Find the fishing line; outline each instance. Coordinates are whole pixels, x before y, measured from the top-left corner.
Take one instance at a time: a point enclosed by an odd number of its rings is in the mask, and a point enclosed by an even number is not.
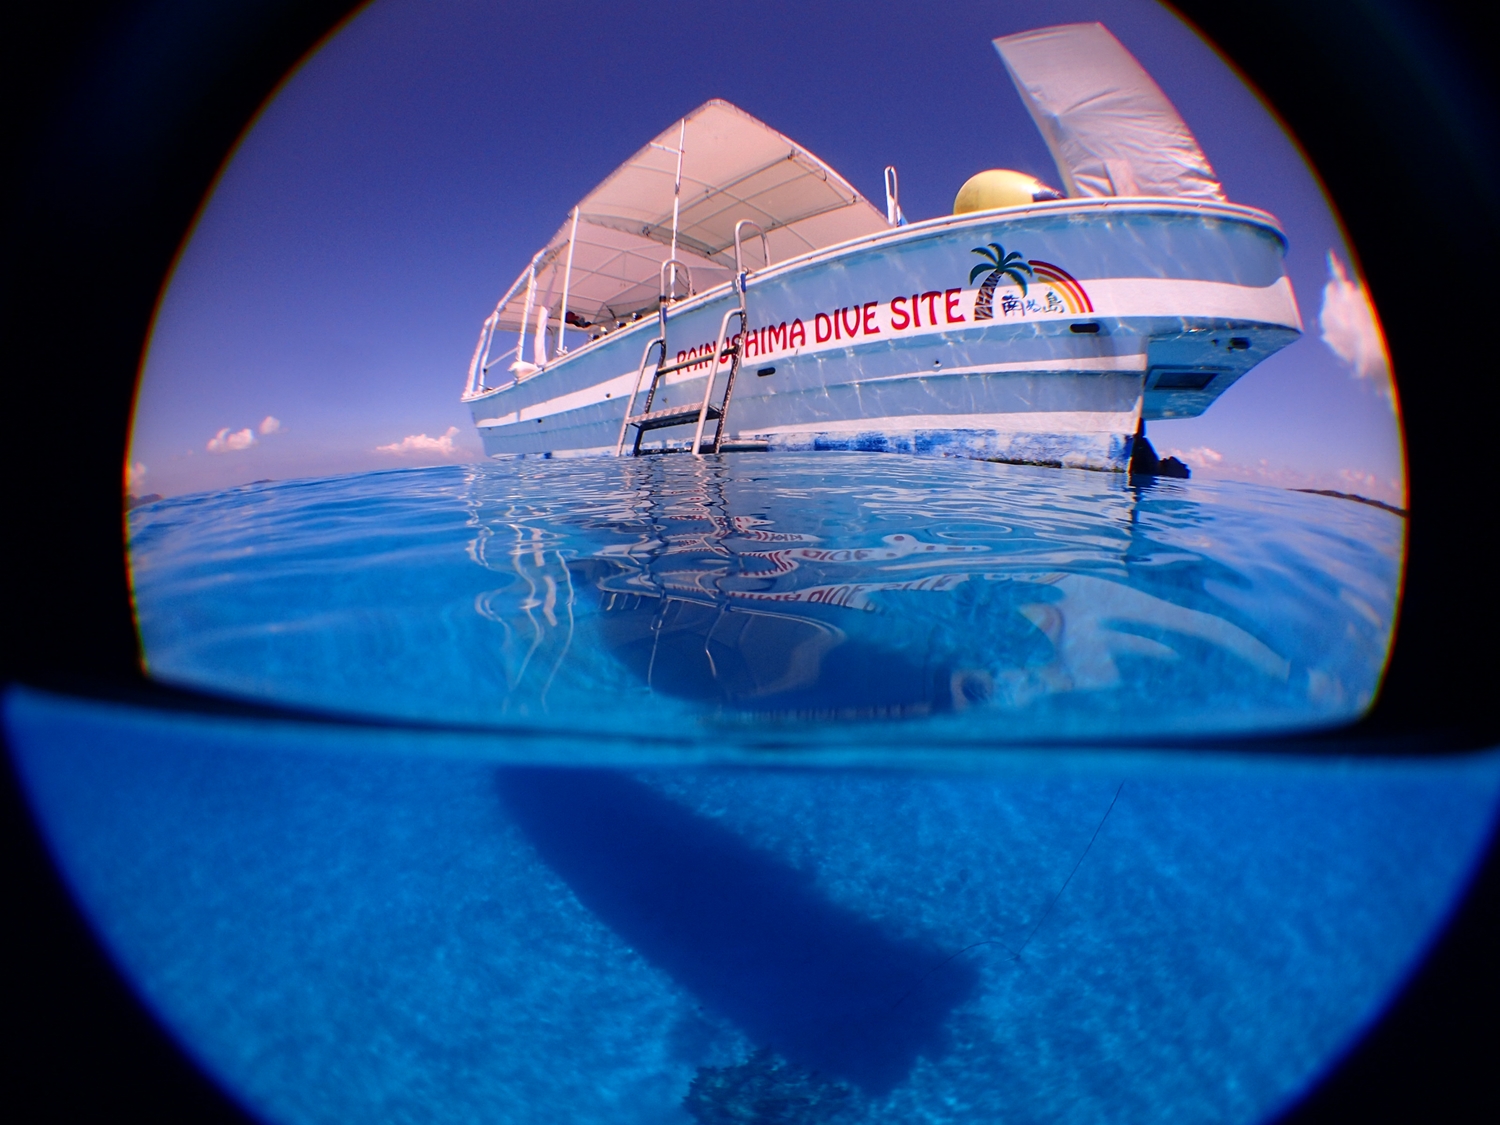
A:
[[[1050,914],[1090,851],[1114,807],[1123,788],[1122,780],[1089,841],[1069,874],[1019,948],[1014,951],[1000,939],[989,939],[971,944],[950,955],[927,971],[891,1006],[893,1010],[906,1000],[933,974],[961,955],[981,946],[999,945],[1011,955],[1006,960],[1018,960],[1021,954],[1030,943]]]

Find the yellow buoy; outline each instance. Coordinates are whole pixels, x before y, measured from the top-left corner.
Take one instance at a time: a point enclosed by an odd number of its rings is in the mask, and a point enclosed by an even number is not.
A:
[[[1049,199],[1063,198],[1060,193],[1029,174],[1009,169],[990,169],[973,175],[960,189],[954,201],[953,211],[955,215],[984,210],[1023,205]]]

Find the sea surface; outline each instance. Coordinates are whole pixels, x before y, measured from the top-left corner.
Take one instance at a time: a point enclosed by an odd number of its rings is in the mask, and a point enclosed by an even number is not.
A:
[[[280,718],[162,711],[13,690],[3,704],[9,744],[55,857],[105,943],[146,1002],[223,1087],[266,1122],[746,1123],[1255,1122],[1270,1119],[1336,1061],[1394,994],[1448,916],[1496,822],[1500,751],[1444,758],[1301,756],[1191,740],[1311,729],[1356,717],[1377,691],[1399,591],[1404,521],[1368,505],[1265,488],[888,456],[820,454],[463,466],[272,484],[158,502],[130,514],[131,562],[145,661],[163,680],[290,707]]]
[[[159,502],[131,514],[131,559],[143,654],[152,673],[168,681],[319,710],[425,721],[629,736],[640,732],[730,748],[774,736],[846,745],[1087,739],[1284,730],[1340,723],[1358,716],[1374,697],[1386,658],[1400,583],[1405,520],[1371,505],[1256,486],[1161,481],[1132,486],[1124,475],[862,453],[525,461],[268,484]]]

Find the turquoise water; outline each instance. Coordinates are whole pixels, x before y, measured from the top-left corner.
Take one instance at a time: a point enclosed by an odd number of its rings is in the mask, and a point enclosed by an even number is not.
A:
[[[1414,761],[1161,750],[1153,736],[1308,727],[1353,717],[1378,685],[1399,579],[1403,525],[1390,513],[1326,497],[1194,482],[1134,487],[1117,476],[993,465],[827,454],[459,467],[269,485],[165,501],[132,514],[132,555],[144,651],[156,675],[233,695],[414,722],[365,726],[168,713],[13,691],[4,702],[7,731],[26,790],[76,897],[139,992],[196,1058],[253,1111],[272,1122],[899,1123],[1265,1121],[1318,1078],[1387,1002],[1445,920],[1496,820],[1500,753]]]
[[[393,718],[674,737],[730,748],[770,734],[849,746],[1241,732],[1332,724],[1356,717],[1373,697],[1383,667],[1399,586],[1405,521],[1373,506],[1255,486],[1164,482],[1134,488],[1120,475],[946,460],[827,453],[626,460],[532,461],[275,484],[165,501],[131,515],[131,549],[143,650],[154,675],[236,695]]]

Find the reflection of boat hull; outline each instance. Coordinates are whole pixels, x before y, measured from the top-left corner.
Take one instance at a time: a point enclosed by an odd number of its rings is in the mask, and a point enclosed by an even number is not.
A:
[[[1176,484],[956,461],[934,476],[918,459],[834,453],[819,456],[750,454],[533,462],[497,473],[474,467],[465,499],[476,533],[469,552],[492,573],[474,607],[494,624],[498,709],[509,718],[614,730],[622,720],[644,735],[702,731],[703,721],[755,725],[767,720],[921,718],[1007,740],[1261,729],[1338,721],[1366,705],[1381,670],[1389,620],[1366,610],[1391,602],[1400,528],[1356,511],[1342,533],[1328,527],[1349,514],[1305,508],[1289,538],[1237,517],[1205,537],[1206,505]],[[1341,545],[1333,562],[1355,585],[1324,582],[1325,565],[1307,561],[1328,542]],[[976,728],[958,714],[971,710],[991,716]]]
[[[779,450],[844,449],[937,453],[1102,469],[1124,469],[1140,419],[1196,416],[1252,366],[1295,339],[1301,328],[1294,297],[1282,268],[1284,241],[1269,215],[1231,204],[1112,199],[1055,201],[916,224],[802,256],[750,274],[745,288],[750,327],[724,433],[731,447]],[[646,319],[578,347],[523,379],[466,396],[488,455],[563,456],[613,453],[655,319]],[[676,362],[704,354],[704,363],[666,376],[652,409],[683,408],[702,402],[713,340],[738,295],[725,284],[670,307],[668,356]],[[971,282],[977,249],[993,245],[1022,256],[1023,273]],[[693,424],[646,433],[643,450],[688,449]],[[716,400],[730,367],[724,361],[716,373]]]
[[[708,592],[689,597],[631,587],[632,571],[616,563],[595,559],[570,563],[574,586],[595,586],[600,596],[599,634],[611,653],[649,686],[672,696],[745,713],[828,718],[908,717],[950,711],[987,698],[990,687],[985,673],[957,670],[941,660],[918,657],[839,627],[849,609],[836,603],[795,605],[794,613],[744,604],[741,599]]]

